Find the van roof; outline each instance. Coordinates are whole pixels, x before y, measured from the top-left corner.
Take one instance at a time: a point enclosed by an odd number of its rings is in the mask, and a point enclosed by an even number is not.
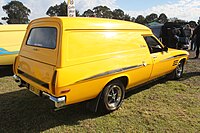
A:
[[[61,22],[63,27],[65,30],[76,29],[110,29],[112,30],[117,29],[132,30],[130,29],[139,30],[146,30],[150,31],[151,30],[147,27],[143,25],[132,22],[116,20],[114,19],[97,18],[87,17],[48,17],[44,18],[40,18],[33,21],[33,24],[36,21],[46,21],[50,20],[59,21]]]
[[[26,24],[10,24],[8,25],[0,25],[0,32],[11,31],[25,31],[28,25]]]

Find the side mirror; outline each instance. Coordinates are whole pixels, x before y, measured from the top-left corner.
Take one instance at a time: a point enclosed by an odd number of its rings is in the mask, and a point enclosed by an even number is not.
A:
[[[163,51],[168,52],[168,47],[166,45],[163,49]]]

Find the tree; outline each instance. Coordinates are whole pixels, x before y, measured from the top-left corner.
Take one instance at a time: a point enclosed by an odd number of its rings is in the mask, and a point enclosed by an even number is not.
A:
[[[157,21],[158,17],[158,15],[154,13],[151,14],[146,16],[146,22],[149,23]]]
[[[55,6],[51,6],[47,11],[46,14],[50,16],[67,16],[67,5],[65,1],[59,5],[56,4]]]
[[[135,22],[136,18],[135,20],[135,17],[132,17],[131,20],[131,22]]]
[[[115,9],[115,11],[114,9],[112,13],[113,19],[117,19],[122,20],[124,19],[124,11],[120,9]]]
[[[12,1],[2,7],[4,11],[5,11],[8,16],[9,17],[2,17],[2,20],[7,20],[5,21],[9,24],[25,24],[29,23],[30,19],[29,21],[28,17],[31,12],[31,10],[24,6],[23,3],[22,3],[18,1]]]
[[[96,17],[101,18],[112,18],[112,11],[110,10],[111,9],[106,6],[96,6],[98,7],[94,7],[93,10]]]
[[[162,12],[158,18],[158,20],[159,22],[164,24],[164,23],[168,22],[168,20],[167,16],[163,13]]]
[[[76,12],[76,16],[81,16],[79,11],[77,9]]]
[[[0,25],[2,25],[4,24],[0,22]]]
[[[123,10],[119,9],[114,9],[116,10],[113,10],[112,14],[112,18],[115,19],[129,21],[131,21],[131,16],[127,14],[125,14]]]
[[[184,20],[179,19],[175,17],[174,18],[170,18],[169,21],[170,22],[171,22],[179,24],[185,24],[187,22]]]
[[[52,16],[67,16],[68,15],[67,12],[67,4],[65,1],[63,2],[59,5],[55,4],[57,5],[53,6],[49,7],[49,8],[46,13],[47,15]],[[80,16],[79,10],[78,12],[76,9],[76,16]]]
[[[144,16],[140,15],[136,18],[135,22],[137,23],[144,24],[145,24],[145,20]]]
[[[131,18],[129,14],[125,14],[123,18],[123,20],[127,21],[131,21]]]
[[[86,10],[82,15],[84,17],[94,17],[95,16],[93,11],[90,9]]]

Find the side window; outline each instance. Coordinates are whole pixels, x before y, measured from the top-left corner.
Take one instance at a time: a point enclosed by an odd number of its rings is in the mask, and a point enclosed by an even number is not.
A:
[[[151,53],[155,53],[164,51],[163,50],[163,49],[161,45],[154,37],[150,36],[145,36],[144,38],[149,48],[150,52]]]

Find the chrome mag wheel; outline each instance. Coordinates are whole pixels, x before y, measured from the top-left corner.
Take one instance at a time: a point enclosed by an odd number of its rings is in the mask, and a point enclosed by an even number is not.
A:
[[[123,95],[122,90],[120,87],[121,86],[113,85],[111,86],[110,86],[109,90],[108,90],[104,100],[105,100],[106,105],[107,103],[108,108],[112,109],[116,109],[120,103],[122,99]]]
[[[113,81],[109,83],[105,87],[102,93],[101,98],[102,98],[101,101],[101,106],[100,108],[102,113],[108,113],[112,111],[117,110],[121,105],[123,101],[125,93],[125,88],[121,81],[120,80],[117,80]]]
[[[182,76],[183,70],[183,63],[181,62],[179,62],[178,66],[176,68],[176,78],[180,78]]]

